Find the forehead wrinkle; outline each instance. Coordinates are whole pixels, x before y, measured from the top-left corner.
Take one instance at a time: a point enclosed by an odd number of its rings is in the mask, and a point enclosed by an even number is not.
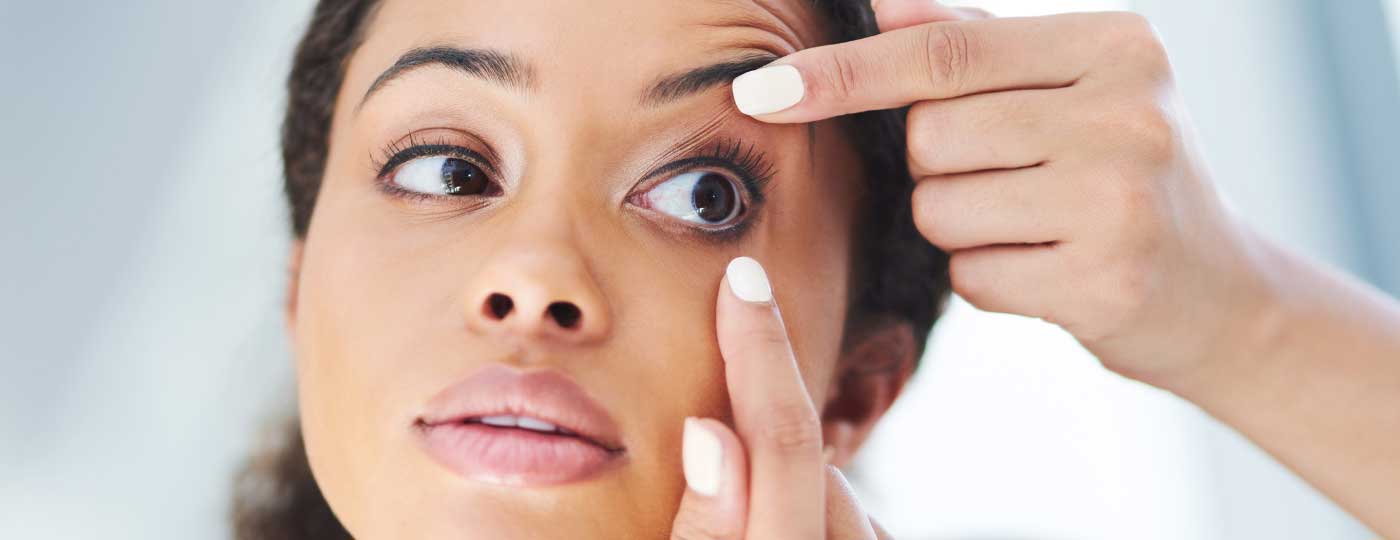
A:
[[[782,11],[772,6],[772,0],[722,0],[719,2],[732,8],[735,12],[700,23],[701,26],[720,28],[749,28],[767,33],[781,40],[788,48],[787,53],[795,52],[813,45],[816,39],[802,39],[804,35],[802,21],[789,20]]]

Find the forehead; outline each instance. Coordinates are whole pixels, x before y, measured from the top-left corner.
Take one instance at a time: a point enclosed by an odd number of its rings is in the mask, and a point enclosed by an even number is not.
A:
[[[582,94],[591,87],[616,93],[619,88],[637,86],[665,72],[694,67],[698,63],[757,51],[782,56],[821,42],[821,27],[808,0],[599,0],[577,1],[541,0],[384,0],[375,12],[353,64],[383,68],[408,49],[445,45],[501,50],[528,63],[533,78],[542,88],[563,87]]]

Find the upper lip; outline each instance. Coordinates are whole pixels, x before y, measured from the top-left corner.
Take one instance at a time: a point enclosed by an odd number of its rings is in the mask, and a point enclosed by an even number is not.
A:
[[[470,419],[495,415],[525,416],[551,423],[609,451],[618,452],[624,449],[616,423],[603,407],[568,375],[552,370],[520,371],[498,364],[480,370],[463,380],[448,387],[429,400],[423,414],[418,417],[417,424],[429,428],[446,424],[456,424]]]

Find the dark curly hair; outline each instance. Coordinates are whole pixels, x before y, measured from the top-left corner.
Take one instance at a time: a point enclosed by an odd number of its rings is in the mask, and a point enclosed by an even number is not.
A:
[[[860,113],[840,119],[859,157],[866,182],[853,236],[850,302],[845,331],[847,338],[889,321],[905,322],[911,326],[919,353],[950,292],[946,255],[923,239],[912,224],[910,197],[913,184],[905,161],[904,109]],[[331,120],[348,61],[361,42],[378,0],[320,0],[297,48],[288,82],[288,102],[282,129],[285,192],[290,208],[292,230],[297,238],[304,238],[313,212],[327,161]],[[234,534],[238,540],[323,540],[351,538],[334,516],[311,475],[297,418],[290,418],[280,427],[279,437],[249,461],[237,480],[232,511]],[[828,24],[832,42],[845,42],[878,32],[868,0],[808,0]]]

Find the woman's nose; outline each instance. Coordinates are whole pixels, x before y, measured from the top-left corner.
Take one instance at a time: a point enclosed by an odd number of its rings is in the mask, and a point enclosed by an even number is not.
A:
[[[523,339],[580,344],[604,339],[610,331],[610,316],[608,306],[589,270],[578,257],[571,254],[534,251],[496,254],[472,282],[467,298],[467,316],[469,329],[484,335],[510,335]]]

